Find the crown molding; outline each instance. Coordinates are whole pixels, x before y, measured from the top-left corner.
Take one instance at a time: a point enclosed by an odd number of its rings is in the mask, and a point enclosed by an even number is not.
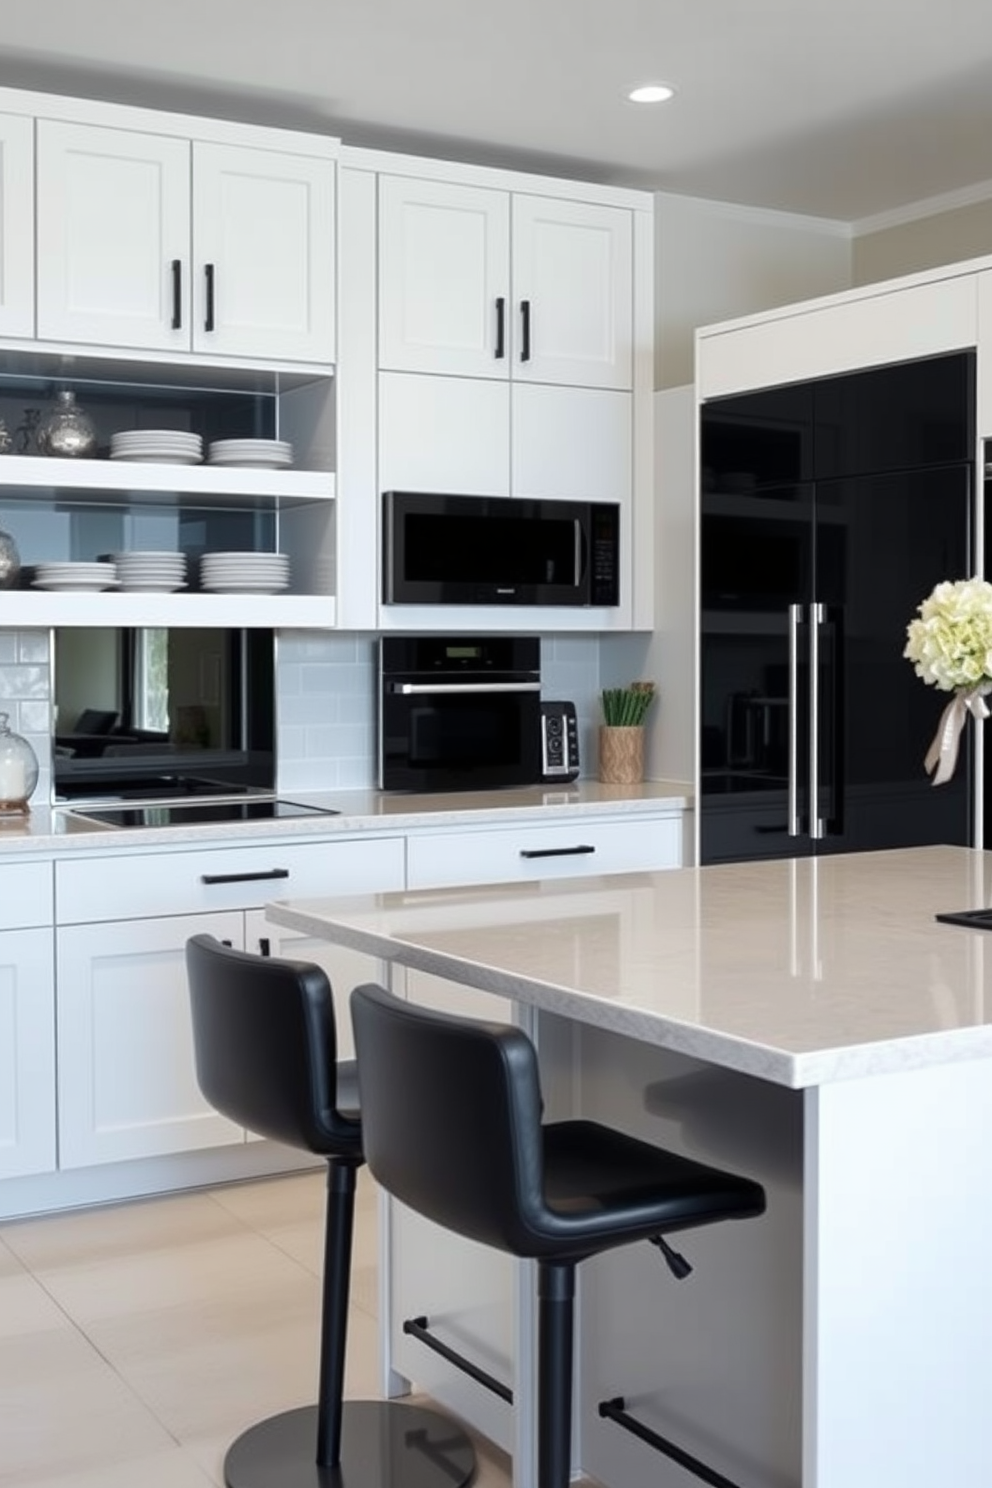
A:
[[[655,192],[655,200],[662,204],[667,201],[692,204],[698,208],[710,210],[726,218],[755,225],[773,226],[805,232],[816,231],[824,234],[847,238],[852,237],[852,224],[843,220],[798,213],[670,192]]]
[[[917,201],[906,205],[860,219],[850,224],[853,236],[857,237],[904,225],[955,210],[987,202],[992,200],[992,179]]]

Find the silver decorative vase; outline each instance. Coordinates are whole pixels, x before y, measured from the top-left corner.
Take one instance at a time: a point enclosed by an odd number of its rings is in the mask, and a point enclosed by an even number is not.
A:
[[[16,586],[19,579],[21,567],[19,551],[13,537],[7,532],[0,530],[0,589],[10,589]]]
[[[97,443],[96,430],[90,418],[76,405],[74,391],[61,389],[56,396],[56,408],[41,421],[36,434],[36,445],[42,455],[69,458],[89,457],[95,454]]]

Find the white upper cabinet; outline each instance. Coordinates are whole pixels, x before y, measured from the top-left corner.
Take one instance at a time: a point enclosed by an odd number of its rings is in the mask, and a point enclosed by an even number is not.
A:
[[[152,351],[192,352],[234,358],[330,365],[334,359],[334,162],[318,155],[196,141],[164,134],[41,118],[37,138],[37,223],[38,339]]]
[[[512,218],[515,379],[596,388],[630,389],[633,375],[633,286],[631,213],[625,209],[518,194],[513,200]]]
[[[445,182],[381,176],[379,182],[379,366],[387,369],[506,379],[509,374],[508,325],[510,289],[509,256],[510,197],[506,192]]]
[[[193,265],[194,285],[193,350],[233,356],[326,363],[334,360],[334,166],[328,161],[303,155],[234,146],[193,143]]]
[[[629,389],[632,385],[633,306],[632,223],[628,209],[440,181],[382,175],[379,182],[379,365],[382,369],[541,382],[588,387]]]
[[[34,250],[32,225],[34,217],[34,161],[33,122],[30,118],[0,113],[0,335],[7,337],[32,337],[34,333]]]
[[[190,342],[189,285],[190,225],[188,142],[179,138],[39,119],[37,174],[38,335],[40,339],[159,350],[187,350]]]

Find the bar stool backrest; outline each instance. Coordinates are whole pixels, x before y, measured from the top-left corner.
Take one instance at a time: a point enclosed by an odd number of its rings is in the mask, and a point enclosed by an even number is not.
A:
[[[324,970],[315,964],[261,956],[229,948],[210,935],[199,934],[186,941],[186,961],[191,1007],[197,1080],[203,1096],[217,1111],[259,1135],[324,1156],[361,1157],[361,1128],[356,1114],[339,1111],[336,1032],[331,988]]]
[[[528,1037],[513,1027],[467,1020],[413,1006],[374,984],[356,988],[351,997],[366,1158],[373,1176],[396,1198],[444,1227],[469,1238],[520,1255],[536,1254],[528,1218],[543,1209],[541,1099],[536,1053]]]

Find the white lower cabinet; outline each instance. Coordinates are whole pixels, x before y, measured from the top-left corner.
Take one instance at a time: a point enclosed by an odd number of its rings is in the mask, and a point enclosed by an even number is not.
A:
[[[0,865],[0,1179],[47,1173],[55,1169],[56,1157],[53,918],[53,872],[51,862]]]
[[[209,933],[239,948],[259,948],[266,937],[273,955],[290,946],[264,921],[263,906],[270,898],[403,889],[405,848],[401,838],[333,842],[279,843],[61,862],[58,866],[57,1013],[59,1164],[63,1168],[177,1154],[244,1141],[247,1133],[211,1110],[196,1085],[185,966],[185,941],[194,934]],[[305,959],[327,961],[333,984],[346,988],[355,966],[345,973],[332,948],[307,941]],[[292,954],[302,954],[303,939],[292,940]],[[350,1022],[346,1022],[345,1050],[350,1044]]]
[[[243,943],[243,915],[233,911],[225,914],[180,916],[69,926],[57,932],[59,1166],[67,1168],[175,1153],[243,1141],[243,1130],[219,1115],[202,1099],[196,1084],[184,959],[186,938],[207,932],[240,948]]]
[[[51,1172],[56,1167],[55,1072],[53,934],[51,927],[4,931],[0,936],[0,1179]]]

